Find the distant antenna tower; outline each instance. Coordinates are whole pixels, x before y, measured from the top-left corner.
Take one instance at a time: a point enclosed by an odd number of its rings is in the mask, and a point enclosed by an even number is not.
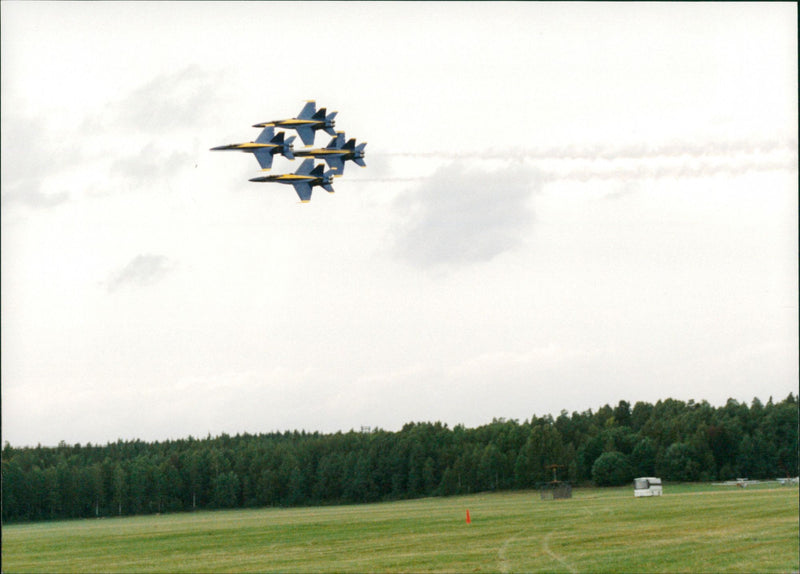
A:
[[[543,500],[572,498],[572,489],[571,484],[560,482],[557,478],[557,472],[559,468],[564,468],[564,465],[556,464],[546,465],[546,468],[552,470],[553,476],[553,480],[549,483],[547,483],[541,491],[541,497]]]
[[[557,469],[560,468],[564,468],[564,465],[556,464],[550,464],[552,465],[547,465],[546,468],[551,469],[553,474],[553,479],[552,483],[555,487],[559,482],[557,478]]]

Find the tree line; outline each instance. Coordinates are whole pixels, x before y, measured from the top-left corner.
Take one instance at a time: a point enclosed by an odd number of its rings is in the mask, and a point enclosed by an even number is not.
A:
[[[6,442],[2,451],[2,521],[7,522],[128,515],[209,509],[358,503],[540,487],[552,479],[552,465],[557,465],[558,478],[579,484],[615,485],[626,483],[636,476],[659,476],[668,481],[710,481],[744,477],[760,479],[798,475],[798,402],[793,393],[779,403],[754,401],[749,405],[730,398],[724,406],[668,399],[654,403],[620,401],[616,406],[550,416],[534,417],[525,421],[498,419],[474,429],[437,423],[408,423],[398,432],[378,430],[329,434],[293,432],[196,438],[151,443],[121,440],[101,446],[60,443],[57,447],[13,447]]]

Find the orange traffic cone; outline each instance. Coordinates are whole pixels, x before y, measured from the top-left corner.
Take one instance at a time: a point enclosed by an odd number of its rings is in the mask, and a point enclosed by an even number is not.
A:
[[[469,511],[467,508],[466,513],[466,522],[467,524],[471,524],[471,520]]]

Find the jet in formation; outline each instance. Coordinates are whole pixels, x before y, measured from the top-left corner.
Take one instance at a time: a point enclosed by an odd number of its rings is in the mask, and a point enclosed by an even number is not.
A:
[[[324,168],[323,164],[314,165],[315,163],[314,159],[308,157],[300,166],[296,172],[292,174],[271,175],[252,178],[248,181],[255,182],[274,182],[293,185],[297,194],[302,202],[306,203],[310,201],[313,187],[320,186],[330,193],[334,192],[332,185],[334,174],[332,170],[323,173]]]
[[[250,182],[274,182],[293,185],[302,203],[309,203],[314,187],[319,186],[333,194],[332,182],[334,177],[343,176],[345,161],[352,161],[362,167],[366,166],[364,159],[366,143],[357,144],[354,138],[345,142],[345,133],[333,131],[335,112],[327,114],[325,107],[317,111],[315,101],[307,101],[297,118],[260,123],[253,126],[263,128],[257,139],[253,142],[213,147],[210,151],[221,151],[226,150],[252,153],[264,172],[272,168],[274,155],[281,155],[290,160],[299,157],[306,158],[295,173],[291,173],[250,178]],[[294,152],[292,143],[296,136],[286,137],[285,132],[275,132],[276,128],[294,129],[307,147],[313,146],[316,131],[322,130],[333,136],[330,142],[325,148],[313,149]],[[330,169],[325,171],[325,164],[315,164],[316,159],[323,159]]]
[[[285,132],[274,133],[274,127],[265,127],[258,137],[254,142],[235,144],[230,144],[211,148],[211,151],[226,151],[226,150],[247,152],[253,154],[263,170],[267,170],[271,169],[274,155],[279,153],[288,159],[294,159],[293,144],[294,136],[285,139]]]
[[[298,151],[294,154],[298,157],[311,157],[319,159],[323,159],[334,172],[336,177],[343,175],[345,161],[350,160],[362,167],[366,167],[364,160],[366,142],[361,144],[356,145],[356,139],[350,139],[345,143],[345,137],[344,132],[337,132],[336,137],[332,138],[329,144],[324,148]]]
[[[330,114],[326,114],[326,108],[322,108],[316,112],[316,105],[315,101],[308,101],[302,109],[297,118],[295,118],[265,122],[253,125],[253,127],[266,127],[270,126],[296,130],[300,138],[307,147],[313,145],[315,137],[316,130],[324,130],[330,135],[335,137],[336,133],[334,129],[336,112]]]

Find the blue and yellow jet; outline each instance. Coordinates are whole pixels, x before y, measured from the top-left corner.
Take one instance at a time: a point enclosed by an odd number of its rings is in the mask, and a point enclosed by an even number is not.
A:
[[[279,132],[276,136],[274,133],[274,127],[265,127],[256,140],[253,142],[237,144],[232,144],[211,148],[211,151],[216,151],[231,150],[252,153],[255,157],[263,170],[267,170],[271,169],[274,155],[279,153],[288,159],[294,159],[293,148],[293,142],[295,135],[285,139],[285,132]]]
[[[306,203],[310,201],[313,187],[320,186],[330,193],[334,192],[332,185],[334,174],[333,170],[322,173],[325,165],[321,164],[314,166],[315,160],[309,157],[301,165],[294,174],[287,174],[263,176],[250,179],[251,182],[274,182],[293,185],[297,194],[302,202]]]
[[[307,147],[313,145],[316,131],[321,129],[335,137],[336,133],[334,130],[335,121],[334,119],[338,112],[334,112],[326,115],[326,109],[322,108],[317,112],[315,101],[307,101],[297,118],[264,122],[255,125],[252,127],[266,127],[271,126],[296,130],[300,138]]]
[[[330,142],[325,148],[299,151],[294,154],[298,157],[313,157],[319,159],[323,159],[334,172],[336,177],[343,175],[345,161],[350,160],[365,168],[364,155],[364,149],[367,142],[356,145],[356,139],[351,139],[344,144],[345,137],[343,132],[337,132],[336,136]]]

